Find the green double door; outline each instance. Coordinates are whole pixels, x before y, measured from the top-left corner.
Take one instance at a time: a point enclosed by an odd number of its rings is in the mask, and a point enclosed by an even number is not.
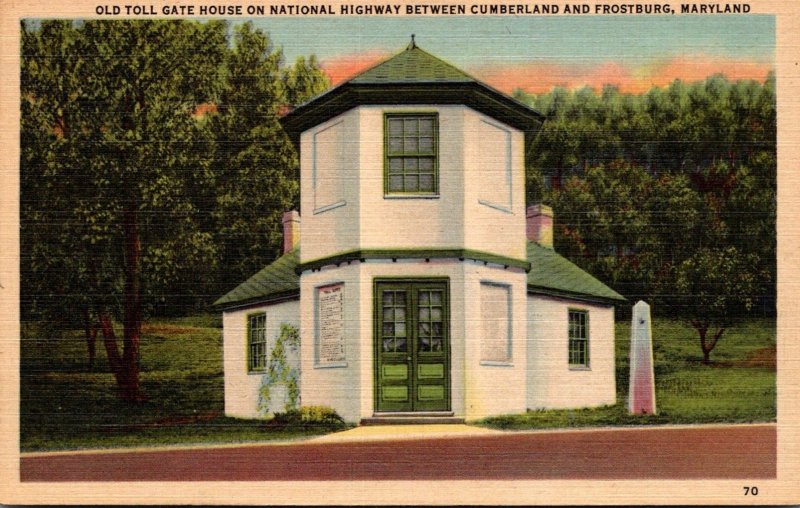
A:
[[[450,411],[449,318],[448,285],[444,279],[426,281],[380,281],[375,284],[375,304],[376,412]]]

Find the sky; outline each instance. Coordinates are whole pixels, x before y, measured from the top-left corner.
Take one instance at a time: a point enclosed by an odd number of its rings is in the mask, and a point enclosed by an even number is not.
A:
[[[775,19],[772,15],[641,16],[613,16],[381,17],[330,17],[256,18],[253,23],[268,33],[275,44],[282,47],[287,61],[292,62],[298,56],[316,55],[334,85],[403,50],[414,32],[418,46],[506,93],[521,89],[531,93],[545,93],[556,85],[572,89],[589,86],[599,89],[605,84],[615,84],[624,92],[638,93],[655,86],[664,86],[676,79],[695,81],[720,72],[730,79],[755,79],[762,82],[775,65]]]

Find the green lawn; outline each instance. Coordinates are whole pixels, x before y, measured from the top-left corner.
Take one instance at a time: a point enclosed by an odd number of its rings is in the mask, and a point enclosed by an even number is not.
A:
[[[86,346],[81,331],[69,331],[60,339],[43,340],[34,327],[28,326],[21,345],[21,449],[25,451],[202,442],[236,442],[287,439],[329,432],[331,427],[281,425],[273,422],[224,418],[221,325],[219,318],[214,316],[199,316],[144,324],[141,345],[141,382],[148,401],[139,405],[128,405],[116,399],[114,380],[108,369],[102,338],[98,337],[96,366],[88,370]]]
[[[598,408],[575,410],[544,410],[489,418],[475,423],[496,428],[515,429],[612,425],[774,421],[776,417],[775,353],[776,337],[774,320],[758,319],[746,321],[726,331],[711,355],[712,365],[701,364],[702,356],[696,331],[682,322],[655,317],[653,327],[654,364],[658,415],[631,416],[626,411],[629,365],[628,361],[630,332],[630,323],[617,323],[616,328],[617,404]]]
[[[87,369],[85,343],[80,331],[69,331],[60,339],[43,340],[33,327],[26,325],[21,348],[21,447],[23,451],[185,443],[219,443],[289,439],[328,432],[341,427],[285,424],[258,420],[243,420],[224,417],[220,317],[208,315],[160,321],[144,325],[141,352],[142,384],[149,401],[133,407],[116,400],[113,378],[108,372],[102,342],[98,336],[98,359],[94,370]],[[775,326],[772,320],[750,320],[727,331],[712,354],[713,366],[702,365],[695,331],[680,322],[655,318],[653,327],[658,415],[643,417],[628,416],[625,407],[627,392],[629,323],[619,323],[616,328],[618,405],[584,410],[538,411],[486,419],[477,424],[510,429],[631,424],[774,421],[776,416],[775,359]]]

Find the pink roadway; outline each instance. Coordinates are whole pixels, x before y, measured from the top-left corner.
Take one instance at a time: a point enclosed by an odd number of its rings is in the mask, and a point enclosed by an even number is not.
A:
[[[776,427],[771,424],[760,425],[641,428],[620,430],[591,430],[576,432],[505,433],[494,435],[348,443],[312,443],[127,452],[36,455],[21,457],[21,481],[181,481],[290,480],[374,480],[537,479],[735,479],[776,478]]]

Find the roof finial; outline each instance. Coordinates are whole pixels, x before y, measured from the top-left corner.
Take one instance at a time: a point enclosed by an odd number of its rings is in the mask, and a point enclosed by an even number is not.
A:
[[[411,34],[411,42],[407,49],[413,49],[417,47],[415,41],[415,34]]]

